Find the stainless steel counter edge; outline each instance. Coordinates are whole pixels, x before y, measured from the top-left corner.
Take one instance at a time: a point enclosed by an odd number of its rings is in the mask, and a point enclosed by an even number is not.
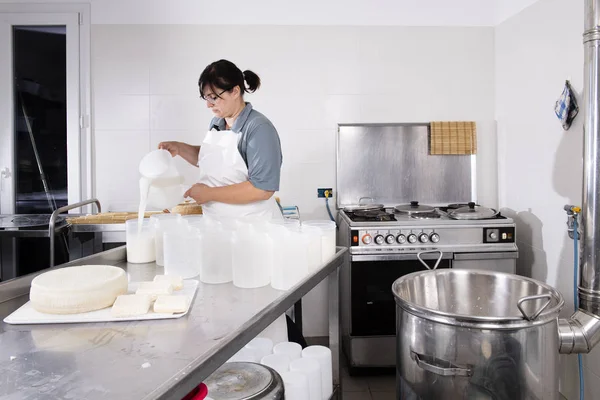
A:
[[[241,349],[250,341],[290,308],[299,300],[328,276],[335,274],[334,280],[339,284],[337,272],[342,265],[347,247],[337,247],[336,255],[322,268],[314,274],[308,277],[290,289],[281,297],[272,303],[260,313],[256,315],[238,330],[231,333],[223,339],[222,344],[200,358],[193,361],[186,369],[163,384],[143,399],[167,399],[180,400],[217,369]],[[334,364],[339,363],[339,352],[336,360],[332,360]],[[339,371],[334,374],[334,380]]]

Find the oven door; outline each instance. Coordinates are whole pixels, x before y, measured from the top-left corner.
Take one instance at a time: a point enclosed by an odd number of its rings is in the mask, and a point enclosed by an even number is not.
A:
[[[414,272],[426,270],[425,266],[420,262],[415,254],[404,254],[400,255],[355,255],[351,256],[350,274],[351,298],[350,336],[370,336],[395,335],[396,331],[395,318],[395,301],[392,291],[392,283],[400,277]],[[450,268],[453,253],[444,253],[437,268]],[[424,254],[420,257],[433,268],[440,254]]]
[[[516,274],[516,264],[518,256],[518,251],[506,251],[502,252],[490,252],[468,253],[455,253],[452,265],[452,269],[468,269],[483,270]]]

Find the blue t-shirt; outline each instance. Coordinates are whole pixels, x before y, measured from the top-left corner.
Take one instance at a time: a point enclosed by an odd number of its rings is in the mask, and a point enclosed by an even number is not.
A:
[[[281,144],[278,133],[269,119],[259,112],[253,109],[251,103],[247,103],[244,109],[239,115],[231,128],[232,132],[242,133],[238,143],[238,149],[248,169],[249,181],[257,188],[267,191],[279,191],[282,160]],[[215,128],[222,130],[226,130],[226,122],[224,118],[213,117],[208,130]]]

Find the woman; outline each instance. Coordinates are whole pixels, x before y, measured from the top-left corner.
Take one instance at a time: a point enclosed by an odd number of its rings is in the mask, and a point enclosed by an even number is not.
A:
[[[253,109],[251,104],[244,101],[244,92],[253,92],[260,87],[260,78],[252,71],[242,71],[232,62],[225,60],[219,60],[206,67],[199,79],[200,96],[215,115],[210,124],[208,133],[200,147],[179,142],[161,142],[159,148],[168,150],[173,156],[179,155],[190,163],[199,167],[200,171],[199,183],[195,184],[185,193],[185,197],[190,197],[203,206],[203,213],[216,218],[223,217],[229,218],[252,217],[268,219],[281,218],[281,213],[272,194],[279,189],[282,158],[280,140],[275,127],[264,115]]]
[[[199,79],[200,96],[215,115],[210,123],[208,132],[201,146],[196,146],[179,142],[161,142],[159,148],[168,150],[172,156],[179,155],[191,164],[199,167],[200,173],[199,183],[195,184],[185,193],[185,197],[190,197],[203,206],[203,213],[214,218],[244,218],[281,219],[282,215],[272,194],[279,189],[282,154],[279,136],[274,126],[264,115],[253,109],[251,104],[243,100],[244,92],[253,92],[260,87],[260,79],[254,72],[247,70],[243,72],[232,62],[225,60],[219,60],[206,67]],[[306,347],[306,343],[300,331],[286,314],[289,340]]]

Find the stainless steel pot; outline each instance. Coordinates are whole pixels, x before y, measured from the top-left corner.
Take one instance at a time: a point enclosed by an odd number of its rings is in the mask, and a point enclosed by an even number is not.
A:
[[[473,202],[469,202],[468,204],[462,207],[453,208],[449,206],[449,211],[447,211],[447,215],[452,219],[465,220],[473,220],[488,219],[493,218],[498,215],[499,212],[497,210],[477,205]]]
[[[559,398],[558,385],[558,315],[564,304],[561,294],[551,287],[535,280],[511,274],[476,270],[444,270],[418,272],[403,276],[395,281],[392,288],[397,304],[397,396],[403,399],[440,399],[555,400]]]
[[[214,400],[284,400],[284,385],[281,377],[276,371],[269,367],[260,364],[247,362],[231,362],[224,364],[218,369],[207,379],[205,383],[208,388],[208,396]]]
[[[358,204],[347,205],[343,207],[343,210],[348,212],[363,211],[369,211],[380,210],[384,208],[384,204],[378,203],[374,203],[374,199],[370,197],[360,197]],[[370,198],[370,202],[365,202],[363,201]]]

